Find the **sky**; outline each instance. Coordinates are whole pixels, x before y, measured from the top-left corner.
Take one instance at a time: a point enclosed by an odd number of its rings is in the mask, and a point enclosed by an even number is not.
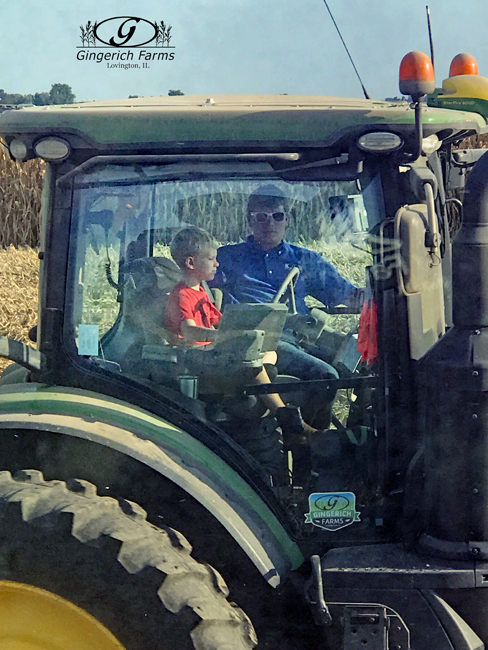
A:
[[[355,97],[362,96],[361,87],[333,24],[323,0],[138,0],[86,0],[82,3],[72,3],[65,0],[3,0],[0,10],[3,28],[0,40],[0,85],[6,92],[27,94],[49,90],[54,82],[70,85],[78,101],[125,98],[130,95],[149,96],[167,95],[169,89],[180,89],[186,94],[252,93],[271,94],[279,93]],[[398,96],[398,70],[401,59],[410,50],[420,50],[430,53],[425,6],[429,2],[434,40],[434,57],[437,86],[448,76],[450,61],[458,52],[469,52],[478,60],[480,75],[488,76],[487,0],[342,0],[328,0],[328,4],[339,27],[368,93],[375,99]],[[81,51],[80,26],[120,16],[134,16],[171,25],[173,61],[151,61],[146,68],[109,68],[107,62],[77,61],[77,53]],[[142,48],[132,48],[136,60]],[[120,47],[96,51],[117,52]]]

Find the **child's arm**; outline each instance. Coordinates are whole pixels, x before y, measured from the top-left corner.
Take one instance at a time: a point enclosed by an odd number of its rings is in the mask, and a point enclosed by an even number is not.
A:
[[[215,340],[217,333],[216,329],[197,326],[193,319],[186,319],[181,322],[180,331],[183,337],[185,343],[202,342],[212,342]]]

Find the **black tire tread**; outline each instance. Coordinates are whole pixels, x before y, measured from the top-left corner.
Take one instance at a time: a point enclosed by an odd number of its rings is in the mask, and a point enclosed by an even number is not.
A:
[[[154,567],[166,575],[158,591],[159,599],[166,609],[175,614],[187,607],[191,608],[201,620],[190,633],[195,650],[247,650],[256,646],[257,640],[252,624],[242,610],[227,600],[229,591],[223,579],[217,571],[211,567],[197,562],[191,555],[192,548],[184,536],[170,528],[160,528],[146,521],[146,512],[139,505],[129,501],[98,495],[95,486],[87,481],[77,479],[66,482],[52,480],[46,481],[39,470],[24,470],[13,475],[7,471],[0,471],[0,503],[19,503],[23,521],[29,523],[47,516],[51,517],[67,512],[72,514],[71,534],[82,543],[92,543],[102,536],[109,536],[121,543],[117,559],[128,573],[134,574],[148,567]]]

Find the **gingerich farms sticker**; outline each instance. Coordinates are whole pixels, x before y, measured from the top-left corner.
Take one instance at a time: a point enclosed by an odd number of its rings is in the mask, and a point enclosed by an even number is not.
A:
[[[312,523],[313,525],[328,531],[336,531],[361,520],[359,517],[360,513],[356,511],[356,498],[354,493],[350,492],[334,492],[332,493],[314,493],[309,496],[309,512],[305,514],[306,519],[305,523]]]

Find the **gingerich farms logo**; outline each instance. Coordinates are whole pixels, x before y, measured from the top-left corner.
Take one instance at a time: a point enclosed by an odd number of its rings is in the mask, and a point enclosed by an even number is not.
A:
[[[305,516],[306,518],[305,523],[310,523],[317,527],[333,532],[360,521],[360,512],[356,511],[356,497],[354,493],[350,492],[337,492],[333,493],[314,493],[309,495],[309,511]]]
[[[136,68],[149,68],[152,63],[173,61],[175,57],[173,39],[172,26],[161,20],[152,22],[144,18],[132,16],[121,16],[104,19],[100,22],[88,20],[85,25],[80,25],[80,37],[81,45],[77,46],[77,57],[78,61],[106,64],[108,68],[131,69]]]

